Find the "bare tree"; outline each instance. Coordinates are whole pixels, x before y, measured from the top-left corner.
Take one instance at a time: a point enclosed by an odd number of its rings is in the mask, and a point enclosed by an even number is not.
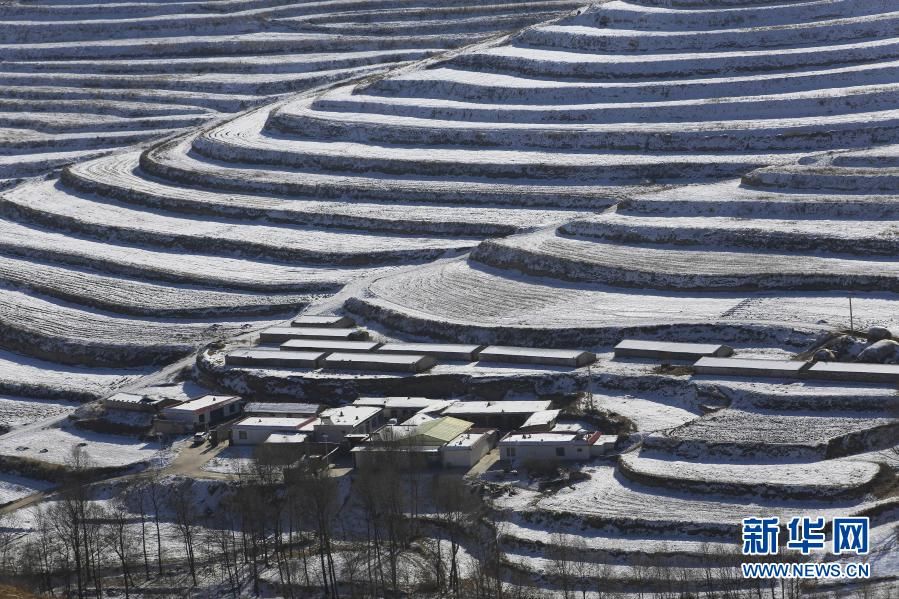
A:
[[[153,519],[155,527],[157,562],[158,575],[163,575],[162,541],[161,528],[161,519],[164,508],[164,503],[165,495],[163,486],[159,476],[159,471],[150,471],[148,483],[144,487],[144,495],[153,512]]]
[[[570,540],[567,536],[560,532],[556,532],[552,534],[547,554],[551,561],[551,572],[558,583],[565,599],[569,599],[575,586],[575,565],[577,558],[573,549],[570,544]]]
[[[322,576],[327,594],[330,586],[330,596],[335,598],[339,597],[333,553],[332,542],[334,522],[339,505],[337,484],[326,468],[312,472],[305,480],[307,493],[315,519],[322,571]]]
[[[381,588],[381,595],[396,595],[399,591],[399,560],[401,552],[407,547],[409,542],[406,512],[406,500],[408,496],[406,492],[399,466],[395,461],[385,460],[377,467],[363,469],[355,479],[354,496],[359,503],[366,520],[367,536],[370,548],[372,567],[371,577],[373,585]]]
[[[237,527],[236,516],[228,504],[224,503],[216,513],[208,528],[204,532],[206,544],[212,548],[213,563],[219,567],[220,580],[223,584],[227,582],[231,595],[238,596],[240,584],[240,575],[238,555],[238,545],[235,535],[235,528]]]
[[[195,506],[195,498],[192,489],[192,481],[186,480],[174,487],[168,498],[168,506],[173,515],[175,524],[185,549],[189,569],[194,586],[198,585],[197,578],[197,571],[195,553],[195,540],[198,515]]]
[[[140,529],[141,551],[143,560],[145,581],[150,578],[149,555],[147,545],[147,520],[148,490],[146,486],[142,485],[138,485],[129,488],[126,495],[128,503],[135,506],[138,512],[140,520]]]
[[[449,564],[447,585],[454,598],[461,595],[461,584],[458,555],[461,539],[466,535],[466,531],[477,524],[477,518],[480,505],[480,499],[461,477],[438,476],[434,481],[434,486],[432,493],[438,519],[450,545],[449,552]],[[440,558],[440,539],[438,538],[437,553]]]
[[[133,540],[129,527],[130,519],[129,514],[121,500],[114,500],[103,515],[106,525],[103,530],[103,538],[106,544],[117,557],[121,570],[125,595],[126,599],[130,599],[130,592],[132,584],[130,565],[132,554],[131,548]]]
[[[44,514],[50,527],[54,530],[56,536],[67,547],[66,556],[72,560],[71,568],[75,576],[76,595],[79,599],[84,597],[90,583],[94,582],[97,595],[101,593],[100,579],[96,576],[97,546],[97,514],[89,499],[87,475],[91,467],[89,458],[80,447],[75,446],[66,462],[67,473],[59,499],[51,504]]]
[[[596,576],[597,564],[590,559],[590,552],[586,540],[582,537],[572,536],[568,538],[568,542],[572,555],[572,566],[571,570],[576,587],[581,593],[582,599],[586,599],[588,591],[596,584],[595,580]]]

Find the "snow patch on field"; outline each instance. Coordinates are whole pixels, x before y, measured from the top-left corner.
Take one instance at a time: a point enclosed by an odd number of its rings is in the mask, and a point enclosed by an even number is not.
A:
[[[6,504],[53,487],[53,483],[9,474],[0,474],[0,505]]]
[[[53,464],[65,464],[75,447],[81,447],[89,457],[92,465],[96,467],[121,467],[151,460],[159,454],[161,447],[157,442],[149,442],[130,437],[105,434],[65,427],[56,428],[51,426],[46,428],[29,428],[11,433],[0,437],[0,455],[5,455],[30,459]]]
[[[659,431],[676,427],[698,418],[700,414],[688,408],[688,402],[681,397],[662,393],[642,395],[638,397],[631,394],[609,395],[593,393],[593,397],[596,408],[622,415],[634,423],[638,431],[645,432]]]
[[[253,447],[239,446],[230,447],[222,451],[203,466],[202,470],[212,472],[226,474],[236,474],[248,471],[252,465]]]

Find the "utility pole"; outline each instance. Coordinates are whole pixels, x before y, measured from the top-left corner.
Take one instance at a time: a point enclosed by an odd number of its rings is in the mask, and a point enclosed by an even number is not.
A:
[[[592,366],[588,365],[587,370],[588,385],[586,401],[587,407],[587,411],[591,413],[595,411],[595,403],[593,391]]]
[[[852,303],[852,293],[850,292],[848,296],[849,303],[850,319],[850,334],[854,334],[854,319]]]

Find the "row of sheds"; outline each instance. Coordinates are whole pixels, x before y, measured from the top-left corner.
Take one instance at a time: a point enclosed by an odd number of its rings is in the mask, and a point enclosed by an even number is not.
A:
[[[645,358],[662,360],[692,361],[695,374],[706,375],[799,379],[811,379],[869,383],[899,383],[899,364],[888,364],[857,362],[815,361],[741,357],[733,357],[733,349],[725,345],[625,339],[615,347],[615,356],[621,358]]]

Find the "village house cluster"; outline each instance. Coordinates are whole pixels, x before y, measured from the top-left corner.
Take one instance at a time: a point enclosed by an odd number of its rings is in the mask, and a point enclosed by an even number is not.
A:
[[[498,446],[500,459],[512,465],[530,460],[558,461],[585,460],[611,452],[617,437],[594,430],[585,430],[582,424],[559,421],[561,409],[553,409],[549,400],[467,401],[418,397],[362,397],[348,405],[328,408],[318,404],[279,402],[245,402],[237,395],[205,395],[185,401],[120,393],[105,400],[106,408],[154,413],[153,430],[156,434],[195,432],[216,442],[227,442],[236,446],[276,446],[306,457],[349,453],[356,467],[366,467],[387,455],[401,453],[421,467],[471,468]]]

